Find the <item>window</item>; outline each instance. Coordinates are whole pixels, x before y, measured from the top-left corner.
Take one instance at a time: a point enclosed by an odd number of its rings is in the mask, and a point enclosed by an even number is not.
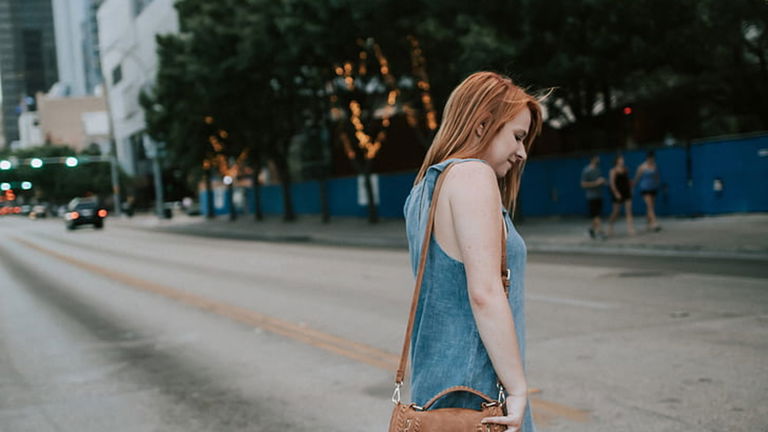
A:
[[[141,14],[141,12],[153,1],[151,0],[133,0],[133,13],[134,17],[136,17]]]
[[[112,71],[112,82],[113,86],[119,83],[122,79],[122,72],[121,65],[117,65]]]

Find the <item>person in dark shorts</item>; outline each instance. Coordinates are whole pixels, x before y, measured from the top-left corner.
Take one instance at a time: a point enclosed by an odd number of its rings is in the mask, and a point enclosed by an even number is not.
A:
[[[603,203],[602,199],[603,193],[603,185],[605,185],[605,179],[602,175],[599,168],[599,155],[592,155],[590,162],[583,170],[581,176],[581,186],[585,191],[586,198],[588,203],[589,215],[592,221],[589,231],[590,237],[594,239],[598,237],[603,238],[605,237],[602,231],[602,223],[601,216]]]
[[[608,235],[613,235],[613,231],[614,224],[621,210],[623,204],[627,222],[627,231],[628,235],[635,235],[632,210],[632,201],[631,186],[627,168],[622,155],[617,155],[614,161],[614,165],[611,169],[609,175],[609,184],[611,192],[613,205],[612,212],[609,221]]]
[[[661,229],[657,222],[655,211],[655,200],[658,190],[660,182],[660,176],[658,168],[655,161],[655,155],[653,151],[649,151],[644,162],[638,167],[635,177],[635,183],[640,191],[646,206],[647,231],[660,231]]]

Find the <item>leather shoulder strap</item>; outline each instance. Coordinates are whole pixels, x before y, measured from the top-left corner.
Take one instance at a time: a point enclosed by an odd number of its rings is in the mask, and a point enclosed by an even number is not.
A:
[[[432,196],[427,223],[425,228],[415,286],[411,304],[409,318],[407,326],[400,360],[395,379],[395,383],[399,385],[404,382],[405,372],[410,345],[411,336],[421,287],[424,275],[427,256],[432,234],[437,204],[443,181],[445,180],[446,175],[455,163],[451,163],[445,167],[443,171],[438,177]],[[505,291],[507,294],[509,283],[509,272],[507,268],[506,249],[506,234],[505,221],[502,213],[501,260],[501,273]]]

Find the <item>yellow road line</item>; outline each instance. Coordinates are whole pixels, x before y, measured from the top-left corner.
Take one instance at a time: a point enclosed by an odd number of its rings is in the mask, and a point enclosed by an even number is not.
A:
[[[235,321],[262,328],[273,333],[290,338],[315,347],[383,369],[391,371],[396,368],[399,357],[371,346],[352,341],[307,327],[285,321],[243,308],[220,302],[153,282],[137,278],[131,275],[102,267],[38,245],[21,238],[13,237],[14,240],[32,249],[77,267],[132,287],[178,301],[204,311],[208,311]]]
[[[276,334],[388,371],[394,371],[399,361],[399,356],[376,348],[266,315],[247,309],[216,301],[164,285],[134,277],[130,275],[93,264],[41,246],[24,239],[12,236],[13,240],[39,252],[93,273],[135,288],[162,296],[230,319],[234,321],[258,327]],[[579,422],[589,421],[589,412],[553,402],[544,400],[539,397],[532,397],[531,402],[536,421],[544,425],[549,424],[555,418],[564,418]],[[529,392],[532,396],[542,393],[540,389],[531,388]]]

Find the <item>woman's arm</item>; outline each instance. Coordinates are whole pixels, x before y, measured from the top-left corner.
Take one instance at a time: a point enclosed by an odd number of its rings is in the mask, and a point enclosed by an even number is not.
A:
[[[489,166],[480,162],[464,162],[453,168],[445,185],[451,211],[454,231],[466,272],[470,303],[479,333],[499,379],[511,396],[527,397],[527,385],[511,310],[504,292],[500,271],[502,223],[501,210],[501,199],[495,174]]]

